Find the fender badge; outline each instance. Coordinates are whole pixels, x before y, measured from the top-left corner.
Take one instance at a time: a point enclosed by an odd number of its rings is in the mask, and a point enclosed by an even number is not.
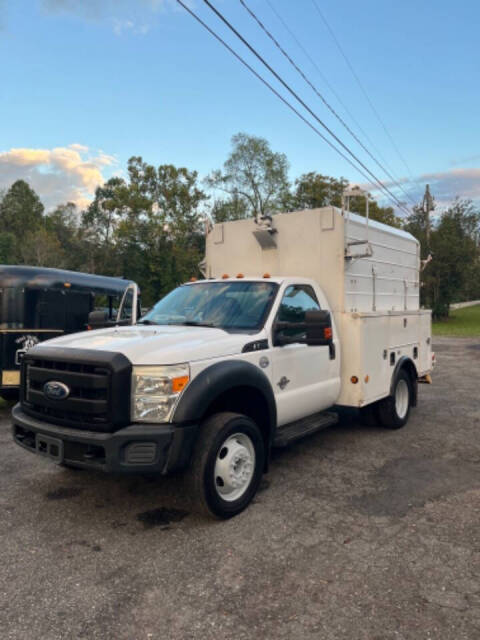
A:
[[[265,368],[269,366],[269,361],[268,357],[264,356],[262,356],[259,361],[259,365],[261,368]]]

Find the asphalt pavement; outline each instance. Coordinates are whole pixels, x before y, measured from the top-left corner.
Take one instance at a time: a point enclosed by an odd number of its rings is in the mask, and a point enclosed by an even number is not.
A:
[[[354,412],[345,413],[341,423],[275,454],[256,501],[238,517],[225,522],[203,519],[193,513],[179,477],[160,479],[112,476],[60,468],[19,448],[11,440],[8,410],[0,411],[0,636],[1,640],[142,639],[148,640],[227,639],[416,640],[477,640],[480,636],[480,339],[436,339],[437,364],[432,385],[420,386],[419,405],[405,428],[394,432],[360,425]]]

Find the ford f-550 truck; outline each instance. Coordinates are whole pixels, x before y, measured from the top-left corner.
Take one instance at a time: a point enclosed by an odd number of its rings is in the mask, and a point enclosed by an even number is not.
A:
[[[331,207],[272,216],[258,223],[252,219],[215,224],[207,235],[203,280],[188,282],[165,296],[135,326],[109,328],[52,339],[27,351],[22,366],[21,397],[12,414],[14,439],[20,446],[63,465],[119,472],[164,474],[185,469],[189,490],[201,509],[222,518],[234,516],[249,504],[256,492],[273,446],[283,446],[336,422],[335,404],[358,408],[365,417],[393,430],[405,425],[417,400],[417,382],[428,379],[433,364],[430,312],[419,308],[420,255],[418,242],[407,233]]]

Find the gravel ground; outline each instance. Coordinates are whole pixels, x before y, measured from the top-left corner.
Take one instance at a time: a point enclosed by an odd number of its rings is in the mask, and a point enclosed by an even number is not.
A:
[[[208,521],[193,515],[180,493],[178,478],[155,480],[133,477],[113,477],[85,471],[69,471],[32,456],[12,443],[7,411],[0,414],[0,638],[5,639],[152,639],[167,640],[235,638],[395,640],[410,639],[467,640],[480,638],[480,340],[437,338],[435,344],[438,360],[433,386],[421,385],[418,406],[405,429],[392,432],[359,426],[354,415],[346,415],[340,424],[276,454],[255,503],[241,515],[227,522]]]

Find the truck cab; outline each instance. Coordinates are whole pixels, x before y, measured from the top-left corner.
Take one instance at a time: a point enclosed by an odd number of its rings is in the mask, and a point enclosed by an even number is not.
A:
[[[222,231],[222,243],[227,242],[232,228],[232,246],[249,267],[248,272],[206,274],[206,279],[189,282],[171,291],[133,326],[118,326],[56,338],[31,349],[23,359],[20,403],[13,408],[13,434],[18,445],[63,465],[118,472],[163,474],[184,470],[189,492],[200,510],[225,519],[238,513],[250,503],[257,490],[273,446],[283,446],[338,421],[334,406],[339,403],[359,408],[367,416],[390,429],[404,426],[416,401],[417,382],[428,375],[431,368],[429,315],[417,309],[364,312],[338,311],[328,299],[317,268],[317,278],[300,264],[306,275],[273,275],[265,271],[252,275],[262,264],[264,246],[257,252],[254,221],[238,221],[247,224],[227,223]],[[216,234],[207,239],[207,269],[216,270]],[[344,255],[322,278],[335,278],[338,285],[345,276],[336,267],[344,262]],[[295,225],[295,214],[283,214]],[[276,244],[271,250],[291,251]],[[257,257],[249,255],[253,246]]]

